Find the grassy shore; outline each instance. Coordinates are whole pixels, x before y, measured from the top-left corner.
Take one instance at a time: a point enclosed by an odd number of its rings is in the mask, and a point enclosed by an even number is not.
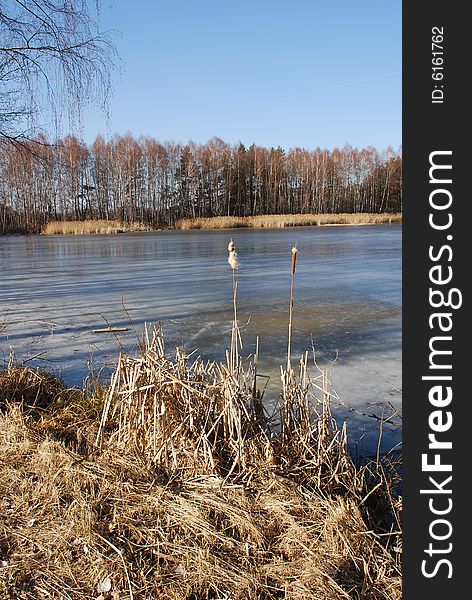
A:
[[[225,364],[190,359],[179,349],[172,357],[166,353],[160,330],[147,328],[138,357],[121,355],[109,387],[70,391],[55,377],[27,367],[9,367],[0,376],[0,598],[44,598],[95,599],[129,598],[133,600],[154,598],[203,600],[208,598],[314,600],[401,598],[400,552],[401,540],[400,521],[401,499],[395,495],[395,471],[382,459],[363,467],[355,466],[347,451],[346,428],[339,429],[331,416],[326,377],[310,378],[303,360],[297,370],[282,369],[281,400],[273,416],[266,415],[257,385],[257,363],[230,356]]]
[[[149,227],[141,223],[126,223],[114,220],[88,220],[84,221],[52,221],[46,224],[41,230],[41,234],[46,235],[79,235],[102,234],[113,234],[129,232],[144,231],[150,231]]]
[[[262,215],[250,217],[222,217],[187,219],[182,219],[176,223],[176,229],[216,229],[245,227],[252,228],[281,228],[297,226],[355,225],[359,225],[391,223],[398,223],[402,221],[402,213],[384,213],[380,214],[368,213],[360,213],[348,214],[342,213],[338,214],[306,214],[284,215]]]
[[[280,228],[298,226],[358,225],[400,223],[402,219],[402,213],[384,213],[380,214],[368,213],[359,213],[349,214],[308,214],[286,215],[262,215],[251,217],[222,217],[187,219],[182,219],[176,222],[175,226],[167,229],[178,229],[182,230],[197,229],[253,228]],[[111,234],[152,230],[150,226],[140,223],[126,223],[118,221],[94,220],[84,221],[51,221],[42,228],[41,234],[48,235],[72,235]]]

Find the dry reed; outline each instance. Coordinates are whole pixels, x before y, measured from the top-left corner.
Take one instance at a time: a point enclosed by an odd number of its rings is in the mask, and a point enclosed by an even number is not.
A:
[[[23,407],[23,410],[28,412],[33,415],[38,415],[42,411],[49,407],[51,403],[58,402],[64,395],[64,386],[60,379],[55,376],[36,369],[32,369],[27,367],[20,367],[10,364],[9,368],[0,373],[0,410],[6,410],[8,403],[16,403]]]
[[[149,231],[151,228],[145,224],[136,222],[132,223],[121,222],[114,220],[86,220],[84,221],[52,221],[46,224],[41,230],[41,234],[46,235],[79,235],[102,234],[111,234],[142,231]]]
[[[294,226],[316,226],[339,225],[359,225],[400,223],[402,219],[402,213],[341,213],[339,214],[298,214],[276,215],[263,215],[244,217],[220,217],[185,219],[180,220],[175,224],[175,229],[217,229],[246,227],[253,228],[282,228]]]
[[[335,600],[339,598],[400,598],[400,577],[390,552],[369,529],[356,501],[346,496],[322,496],[276,474],[262,484],[249,486],[221,485],[221,479],[205,477],[166,481],[155,472],[134,461],[131,455],[105,451],[92,459],[74,453],[58,442],[37,435],[30,422],[17,410],[12,409],[0,421],[0,490],[1,504],[0,553],[0,597],[30,600],[41,598],[91,599],[96,598],[170,599],[243,598]],[[108,579],[111,593],[100,595],[99,590]]]
[[[252,228],[282,228],[296,226],[360,225],[402,223],[402,213],[340,213],[338,214],[298,214],[276,215],[261,215],[245,217],[234,217],[230,216],[188,219],[180,219],[175,224],[175,229],[217,229],[247,227]],[[88,220],[84,221],[51,221],[42,227],[41,234],[46,235],[78,235],[101,234],[112,234],[128,232],[151,231],[152,227],[143,223],[128,223],[115,220]]]

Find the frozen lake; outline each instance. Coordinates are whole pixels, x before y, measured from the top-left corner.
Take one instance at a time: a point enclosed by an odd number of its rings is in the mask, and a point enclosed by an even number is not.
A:
[[[299,249],[296,272],[292,363],[314,344],[318,363],[325,368],[339,355],[333,368],[334,386],[345,403],[379,415],[388,401],[398,408],[401,404],[401,225],[381,226],[298,228],[270,230],[168,231],[110,236],[16,236],[0,238],[0,355],[5,363],[13,349],[18,360],[56,372],[70,385],[81,385],[89,368],[112,367],[121,346],[132,351],[145,321],[162,321],[168,349],[178,344],[209,358],[222,358],[229,344],[232,314],[232,281],[227,259],[228,240],[234,238],[241,265],[238,276],[238,306],[245,353],[253,353],[256,336],[260,339],[260,372],[271,376],[268,394],[276,395],[279,367],[285,360],[292,244]],[[376,447],[378,422],[340,411],[350,422],[351,439],[362,437],[360,451]],[[400,430],[384,432],[383,447],[391,447],[401,439]],[[91,330],[108,326],[128,327],[128,331],[116,334],[94,334]]]

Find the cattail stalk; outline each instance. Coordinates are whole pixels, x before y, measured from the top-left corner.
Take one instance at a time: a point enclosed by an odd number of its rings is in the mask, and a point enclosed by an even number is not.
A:
[[[297,249],[295,245],[292,249],[291,279],[290,299],[289,312],[288,337],[287,360],[287,376],[290,371],[291,367],[291,342],[292,334],[293,312],[294,279],[296,266]]]
[[[238,343],[240,340],[239,329],[237,323],[237,283],[235,273],[240,267],[235,247],[234,241],[231,239],[228,245],[228,263],[232,270],[233,292],[233,305],[234,315],[231,338],[230,364],[232,371],[235,371],[238,366],[239,361],[238,358],[239,354],[238,347]]]
[[[231,340],[231,365],[233,370],[237,369],[238,363],[238,336],[237,313],[237,282],[235,278],[235,271],[233,268],[232,272],[233,284],[233,306],[234,314],[232,331]]]

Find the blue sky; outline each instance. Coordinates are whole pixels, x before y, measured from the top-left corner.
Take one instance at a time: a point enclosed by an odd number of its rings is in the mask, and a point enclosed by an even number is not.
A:
[[[215,135],[227,142],[273,146],[314,148],[318,146],[331,149],[349,143],[355,147],[375,146],[382,149],[389,145],[397,148],[401,143],[401,0],[395,0],[164,0],[115,0],[110,4],[105,0],[101,8],[101,28],[118,30],[114,37],[120,60],[120,73],[116,70],[113,75],[114,92],[111,100],[109,121],[95,109],[84,112],[83,137],[90,142],[98,134],[127,133],[152,136],[160,140],[205,142]]]

